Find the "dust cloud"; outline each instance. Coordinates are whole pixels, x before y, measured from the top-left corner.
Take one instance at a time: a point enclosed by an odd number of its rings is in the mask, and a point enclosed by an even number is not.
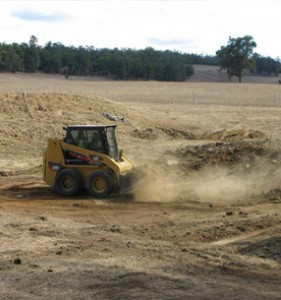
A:
[[[154,173],[145,174],[136,185],[133,193],[135,201],[140,202],[168,202],[185,201],[187,202],[192,201],[216,203],[225,202],[233,203],[237,202],[241,202],[258,197],[274,188],[279,188],[281,184],[279,180],[281,173],[281,169],[277,166],[266,160],[261,160],[250,167],[243,165],[235,169],[219,167],[215,166],[203,168],[198,171],[193,171],[183,177],[181,170],[173,170],[173,173],[165,173],[165,175],[161,175]]]
[[[281,169],[273,165],[266,160],[262,160],[258,162],[248,170],[243,169],[243,170],[236,171],[224,168],[208,168],[199,172],[194,180],[193,186],[190,190],[191,197],[201,202],[210,202],[214,203],[223,201],[224,202],[241,202],[258,197],[266,193],[275,188],[280,187],[280,183],[279,181]]]
[[[135,188],[133,193],[135,201],[140,202],[172,202],[176,200],[179,196],[181,191],[177,187],[176,182],[176,178],[170,174],[166,175],[157,175],[157,176],[150,174],[151,175],[145,174],[144,178],[140,179]]]
[[[237,176],[239,175],[229,174],[228,170],[221,169],[217,169],[213,170],[208,169],[201,173],[190,192],[193,198],[203,202],[215,202],[220,201],[229,202],[243,200],[254,195],[260,194],[262,190],[254,188],[256,180],[250,175]]]

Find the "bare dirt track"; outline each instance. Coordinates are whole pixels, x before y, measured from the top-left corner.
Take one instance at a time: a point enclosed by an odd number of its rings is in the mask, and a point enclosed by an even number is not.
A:
[[[181,84],[146,82],[120,82],[81,80],[67,81],[57,77],[45,76],[1,75],[0,80],[0,152],[0,299],[281,299],[281,241],[280,130],[281,92],[278,85],[253,85],[185,83]],[[115,123],[103,117],[103,111],[126,118],[126,122],[118,122],[118,143],[146,174],[134,191],[102,200],[93,199],[86,192],[74,198],[60,198],[41,181],[41,156],[47,137],[62,136],[62,126],[68,124]],[[23,99],[23,91],[27,91],[27,105]]]

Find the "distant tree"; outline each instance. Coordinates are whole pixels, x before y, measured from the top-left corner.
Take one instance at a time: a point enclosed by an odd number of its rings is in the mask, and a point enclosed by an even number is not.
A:
[[[37,45],[38,40],[35,36],[31,35],[30,39],[28,44],[24,43],[23,42],[22,47],[24,50],[24,68],[25,72],[32,73],[30,72],[35,72],[38,70],[39,64],[39,48]]]
[[[36,45],[38,42],[38,40],[33,34],[30,38],[29,42],[29,46],[32,48],[34,48],[38,45]]]
[[[221,46],[220,50],[217,51],[216,54],[219,60],[219,65],[222,70],[226,70],[229,80],[234,76],[238,77],[240,83],[242,82],[242,78],[244,71],[253,67],[254,62],[253,55],[254,55],[253,50],[257,45],[252,36],[247,35],[243,37],[233,38],[229,37],[228,44],[225,46]]]

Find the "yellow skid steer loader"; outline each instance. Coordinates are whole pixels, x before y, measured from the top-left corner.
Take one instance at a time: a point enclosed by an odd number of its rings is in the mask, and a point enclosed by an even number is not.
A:
[[[54,139],[48,139],[47,149],[43,155],[43,173],[44,181],[53,188],[59,195],[70,196],[77,194],[85,187],[93,197],[101,198],[109,196],[113,192],[118,192],[122,189],[123,185],[128,184],[128,175],[133,168],[133,164],[121,151],[119,152],[115,134],[116,125],[76,125],[64,127],[66,134],[64,140]]]

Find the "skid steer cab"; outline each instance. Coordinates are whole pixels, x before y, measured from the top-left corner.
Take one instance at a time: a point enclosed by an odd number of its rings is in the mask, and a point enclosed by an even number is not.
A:
[[[121,187],[128,182],[128,175],[133,168],[133,164],[121,151],[119,152],[115,134],[116,125],[75,125],[62,128],[67,132],[63,140],[55,139],[48,139],[47,149],[43,155],[43,177],[45,182],[49,185],[54,188],[55,192],[61,195],[70,196],[77,194],[86,188],[93,197],[103,198],[108,196],[113,192],[120,192]]]

